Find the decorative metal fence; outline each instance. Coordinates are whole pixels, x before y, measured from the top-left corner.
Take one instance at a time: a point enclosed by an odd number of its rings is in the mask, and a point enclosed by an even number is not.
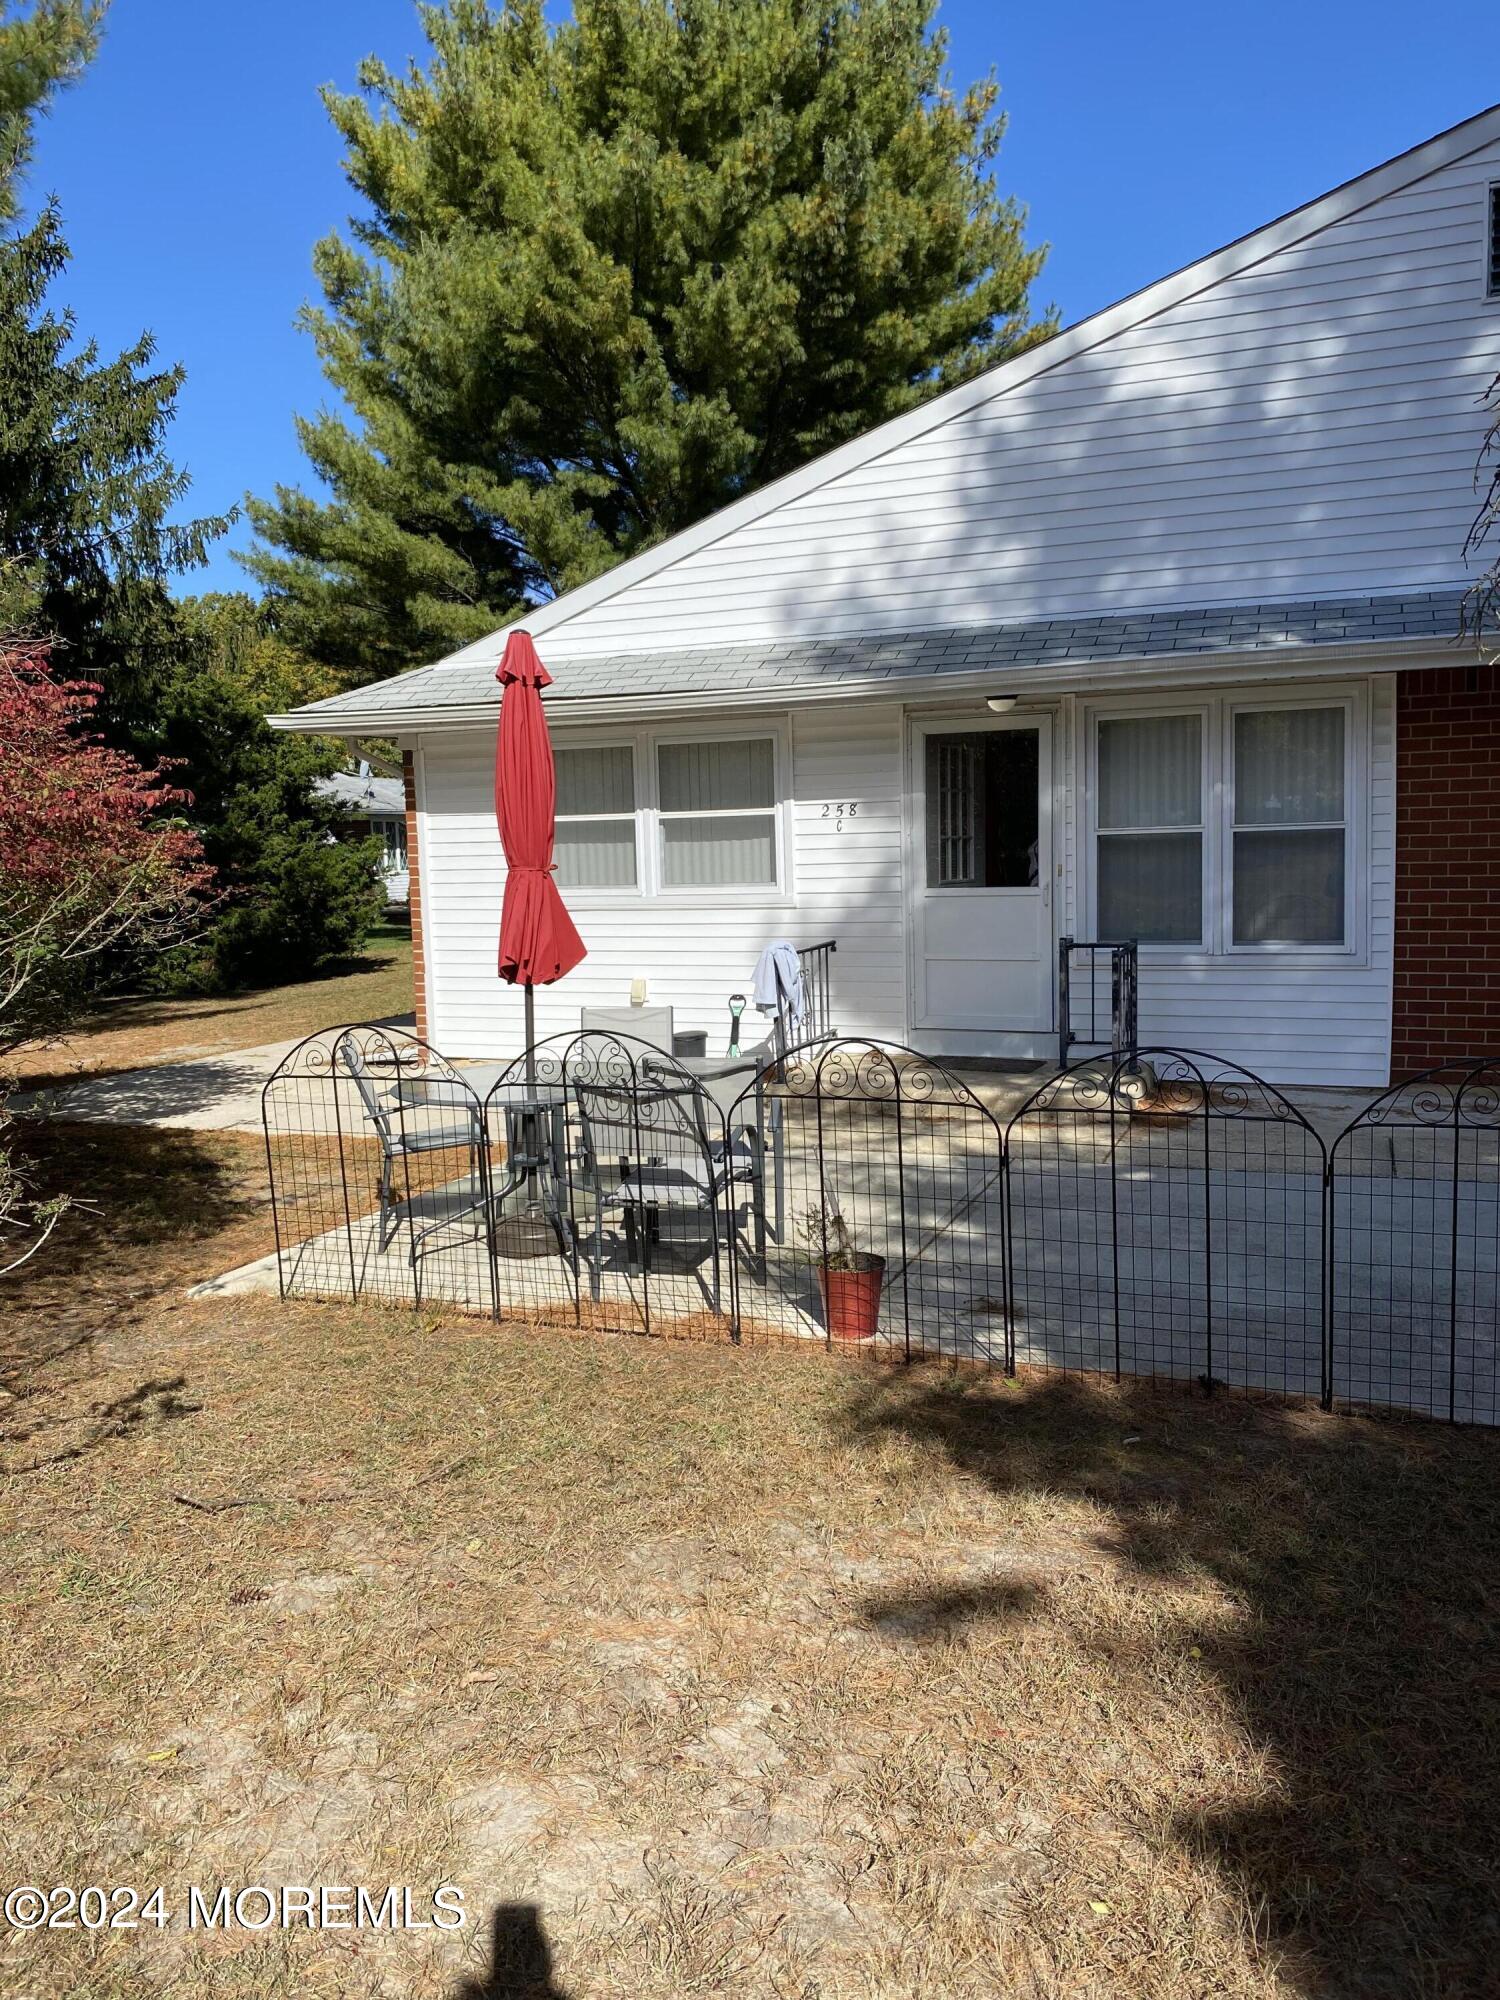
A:
[[[953,1072],[906,1048],[836,1041],[793,1051],[774,1079],[759,1080],[726,1110],[727,1132],[761,1127],[768,1171],[757,1202],[735,1212],[736,1331],[756,1339],[816,1339],[907,1357],[926,1351],[1004,1363],[1003,1150],[999,1120]]]
[[[1500,1059],[1437,1072],[1383,1094],[1329,1143],[1285,1093],[1237,1066],[1190,1050],[1144,1049],[1079,1063],[1033,1088],[1003,1120],[993,1102],[1003,1091],[901,1047],[826,1040],[721,1065],[690,1065],[622,1035],[558,1036],[508,1063],[459,1067],[399,1030],[355,1026],[313,1038],[291,1053],[264,1089],[265,1125],[282,1293],[453,1303],[504,1318],[713,1339],[808,1342],[893,1358],[941,1355],[1023,1370],[1075,1370],[1495,1424],[1500,1414]]]
[[[1240,1068],[1195,1052],[1147,1049],[1100,1064],[1082,1063],[1041,1085],[1014,1114],[1007,1128],[1009,1313],[1015,1362],[1030,1367],[1162,1378],[1285,1396],[1324,1396],[1325,1148],[1301,1112],[1275,1088]]]
[[[460,1071],[415,1037],[397,1029],[360,1024],[308,1037],[285,1057],[263,1089],[262,1108],[281,1294],[285,1297],[342,1295],[418,1303],[427,1295],[485,1311],[493,1304],[493,1286],[486,1237],[490,1153],[482,1103]]]
[[[1497,1392],[1497,1299],[1500,1295],[1500,1057],[1480,1062],[1440,1066],[1383,1094],[1338,1135],[1331,1150],[1329,1320],[1331,1396],[1341,1404],[1394,1406],[1463,1423],[1500,1423],[1500,1396]]]

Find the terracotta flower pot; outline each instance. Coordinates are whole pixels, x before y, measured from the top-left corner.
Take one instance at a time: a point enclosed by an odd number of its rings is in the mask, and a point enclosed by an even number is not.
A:
[[[825,1321],[831,1340],[844,1342],[861,1342],[874,1339],[877,1329],[886,1260],[870,1254],[861,1258],[859,1268],[851,1271],[819,1267],[818,1276],[823,1301]]]

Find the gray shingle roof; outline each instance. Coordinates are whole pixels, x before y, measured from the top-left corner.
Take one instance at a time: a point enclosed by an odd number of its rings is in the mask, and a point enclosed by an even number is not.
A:
[[[734,646],[560,660],[549,706],[555,710],[571,699],[764,691],[771,694],[849,682],[863,683],[1121,660],[1412,640],[1450,641],[1458,631],[1461,591],[1156,612],[858,638],[758,642]],[[375,712],[403,717],[499,702],[499,688],[494,676],[504,634],[497,634],[494,658],[421,669],[296,710],[299,724],[337,726],[342,716]]]
[[[312,789],[317,794],[338,801],[353,816],[405,816],[403,781],[399,778],[341,772],[314,781]]]

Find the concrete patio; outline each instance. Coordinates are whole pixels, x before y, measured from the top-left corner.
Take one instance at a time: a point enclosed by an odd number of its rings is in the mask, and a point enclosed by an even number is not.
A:
[[[1040,1077],[978,1071],[963,1090],[937,1103],[782,1094],[784,1198],[779,1228],[769,1189],[767,1246],[760,1257],[748,1191],[736,1189],[733,1246],[721,1231],[719,1290],[702,1218],[664,1211],[647,1272],[631,1265],[617,1215],[609,1218],[596,1274],[592,1269],[593,1213],[580,1187],[570,1191],[573,1249],[564,1254],[547,1226],[516,1226],[517,1200],[507,1203],[492,1264],[473,1178],[457,1174],[410,1196],[385,1246],[362,1167],[334,1202],[314,1163],[302,1199],[282,1205],[282,1254],[213,1281],[204,1291],[284,1288],[289,1294],[432,1301],[608,1329],[722,1337],[736,1321],[744,1340],[823,1341],[826,1330],[816,1271],[800,1221],[824,1203],[842,1213],[858,1248],[886,1260],[879,1329],[868,1351],[1004,1361],[1007,1296],[1000,1134]],[[1359,1093],[1298,1093],[1311,1132],[1294,1118],[1080,1113],[1064,1105],[1030,1114],[1011,1130],[1009,1298],[1018,1366],[1140,1375],[1315,1399],[1324,1387],[1324,1145],[1359,1107]],[[1331,1337],[1335,1399],[1484,1423],[1500,1421],[1495,1302],[1500,1291],[1500,1147],[1493,1133],[1468,1134],[1457,1184],[1443,1131],[1364,1127],[1339,1150],[1335,1189]]]

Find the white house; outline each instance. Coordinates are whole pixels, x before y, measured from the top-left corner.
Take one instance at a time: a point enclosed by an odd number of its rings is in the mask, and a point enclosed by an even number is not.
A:
[[[312,791],[339,804],[348,818],[351,837],[379,837],[383,848],[381,867],[388,904],[405,905],[411,896],[406,815],[403,780],[374,773],[367,760],[359,760],[354,771],[342,771],[314,781]]]
[[[1142,1040],[1213,1051],[1280,1081],[1368,1084],[1477,1045],[1500,1047],[1500,681],[1458,633],[1486,389],[1500,368],[1500,107],[1494,108],[750,496],[527,616],[555,684],[547,696],[559,767],[558,875],[591,955],[567,982],[538,996],[542,1031],[576,1027],[581,1003],[624,1003],[634,980],[721,1046],[725,1004],[770,938],[834,939],[837,1026],[953,1055],[1039,1056],[1055,1049],[1057,937],[1140,939]],[[399,738],[404,750],[426,1034],[451,1056],[503,1055],[518,1047],[521,1011],[494,974],[503,870],[491,803],[500,632],[432,666],[274,718],[286,729]]]

